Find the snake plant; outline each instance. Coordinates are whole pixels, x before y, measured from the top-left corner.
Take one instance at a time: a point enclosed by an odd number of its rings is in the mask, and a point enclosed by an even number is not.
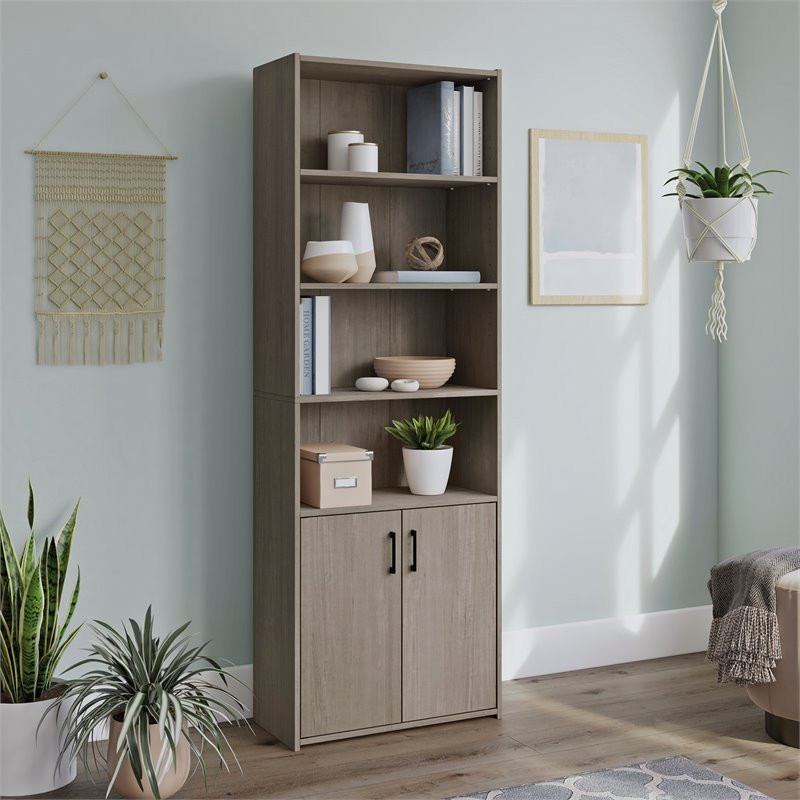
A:
[[[692,193],[687,191],[686,196],[697,199],[701,197],[708,198],[736,198],[742,196],[748,184],[752,184],[754,195],[772,194],[764,184],[755,180],[759,176],[771,173],[777,173],[788,174],[782,170],[764,170],[760,172],[751,174],[740,166],[732,167],[727,165],[715,167],[713,171],[700,162],[695,162],[700,169],[693,169],[689,167],[682,167],[670,171],[678,173],[667,180],[664,186],[682,179],[694,185],[700,194]],[[678,196],[678,192],[667,192],[663,196]]]
[[[185,739],[206,781],[206,769],[204,747],[208,747],[218,758],[221,765],[230,771],[224,755],[228,750],[241,771],[238,760],[220,725],[220,720],[239,723],[244,707],[227,688],[229,680],[245,685],[221,667],[218,661],[204,654],[206,645],[190,646],[191,637],[182,635],[191,623],[185,623],[162,638],[155,636],[152,609],[148,607],[142,625],[130,618],[130,631],[124,623],[120,633],[107,623],[97,620],[90,626],[97,639],[88,649],[90,655],[68,668],[88,667],[81,676],[67,681],[67,688],[46,711],[56,711],[65,704],[66,717],[62,723],[63,746],[58,761],[80,752],[84,768],[90,773],[89,751],[93,753],[93,762],[97,767],[99,747],[92,733],[112,716],[122,724],[115,746],[120,755],[108,786],[108,796],[124,763],[129,763],[139,787],[144,792],[145,780],[153,797],[159,798],[159,784],[177,759],[177,750],[181,736]],[[151,752],[150,725],[157,725],[163,745],[159,753]],[[214,674],[220,677],[224,687],[210,683],[208,678]],[[190,734],[187,724],[193,726],[195,737]],[[100,749],[99,758],[104,761],[106,757]]]
[[[0,677],[4,702],[19,703],[36,701],[50,689],[58,663],[80,628],[67,632],[78,600],[80,581],[79,572],[69,600],[65,620],[61,621],[59,613],[69,561],[79,501],[57,537],[45,538],[40,554],[37,554],[34,533],[34,494],[29,481],[27,518],[30,530],[22,555],[18,558],[5,523],[0,512],[0,592],[2,596],[2,613],[0,619]]]
[[[384,427],[387,432],[405,445],[414,449],[433,450],[440,448],[446,440],[453,436],[461,423],[454,420],[449,408],[442,417],[436,420],[429,416],[420,415],[414,418],[401,420],[393,420],[391,426]]]

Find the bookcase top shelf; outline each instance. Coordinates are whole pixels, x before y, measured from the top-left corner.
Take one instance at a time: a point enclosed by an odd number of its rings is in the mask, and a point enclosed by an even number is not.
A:
[[[396,392],[389,389],[379,392],[360,391],[353,388],[334,388],[330,394],[318,395],[305,395],[297,396],[296,400],[303,404],[312,403],[360,402],[369,401],[388,401],[442,398],[477,397],[485,397],[496,396],[500,393],[496,389],[446,384],[438,389],[421,389],[415,392]]]
[[[383,290],[410,290],[417,291],[440,290],[479,290],[490,291],[498,289],[496,283],[368,283],[364,284],[348,283],[327,283],[301,282],[300,287],[301,291],[360,291]]]
[[[414,86],[441,80],[451,80],[467,83],[495,79],[499,76],[500,70],[471,69],[362,60],[340,59],[299,55],[300,67],[300,77],[306,79],[348,82],[379,83]]]
[[[416,188],[435,188],[440,189],[469,187],[481,185],[491,186],[497,184],[497,178],[492,176],[463,176],[432,174],[420,174],[389,172],[356,172],[321,169],[304,169],[300,173],[301,184],[377,186],[390,186]]]

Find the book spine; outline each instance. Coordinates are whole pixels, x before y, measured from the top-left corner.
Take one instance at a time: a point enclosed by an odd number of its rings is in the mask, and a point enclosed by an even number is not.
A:
[[[483,93],[479,91],[475,91],[473,101],[473,163],[475,176],[483,176]]]
[[[454,174],[453,107],[453,97],[454,85],[452,81],[441,81],[423,86],[410,88],[407,93],[407,169],[408,173],[439,174]]]
[[[313,359],[314,369],[313,394],[330,394],[331,388],[331,339],[330,335],[331,321],[329,296],[315,296],[313,300]]]
[[[300,378],[299,395],[310,395],[313,391],[313,349],[312,345],[313,329],[312,318],[313,320],[312,297],[300,297],[300,313],[299,318],[300,340]]]
[[[453,82],[443,81],[440,83],[441,111],[441,159],[440,174],[447,175],[459,175],[459,165],[455,158],[456,147],[455,140],[454,87]]]
[[[473,87],[465,86],[459,87],[461,94],[461,174],[469,176],[474,175],[473,156],[473,121],[474,91]]]
[[[454,174],[461,174],[461,93],[454,89],[453,94],[453,98],[454,106],[453,111],[454,129],[453,133],[454,149],[454,162],[455,170]]]

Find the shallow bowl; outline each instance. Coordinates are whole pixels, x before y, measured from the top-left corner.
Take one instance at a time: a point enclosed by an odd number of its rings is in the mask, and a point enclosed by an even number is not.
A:
[[[391,382],[400,379],[409,379],[418,381],[421,389],[432,389],[441,387],[449,380],[455,369],[455,358],[451,357],[431,356],[384,356],[374,358],[373,365],[375,373]]]

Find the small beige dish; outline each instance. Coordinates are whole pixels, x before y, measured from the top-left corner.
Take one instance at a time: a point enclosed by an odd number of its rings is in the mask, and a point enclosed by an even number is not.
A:
[[[455,369],[456,364],[454,357],[428,356],[385,356],[374,358],[373,367],[376,374],[387,379],[391,382],[400,379],[417,380],[421,389],[433,389],[441,387],[449,380]]]
[[[379,377],[366,376],[357,379],[355,383],[356,390],[372,392],[382,391],[388,388],[389,382],[384,378]]]
[[[343,240],[334,240],[330,241],[311,241],[307,242],[301,267],[301,272],[307,277],[314,281],[322,283],[340,283],[344,282],[356,274],[359,269],[352,242]]]

